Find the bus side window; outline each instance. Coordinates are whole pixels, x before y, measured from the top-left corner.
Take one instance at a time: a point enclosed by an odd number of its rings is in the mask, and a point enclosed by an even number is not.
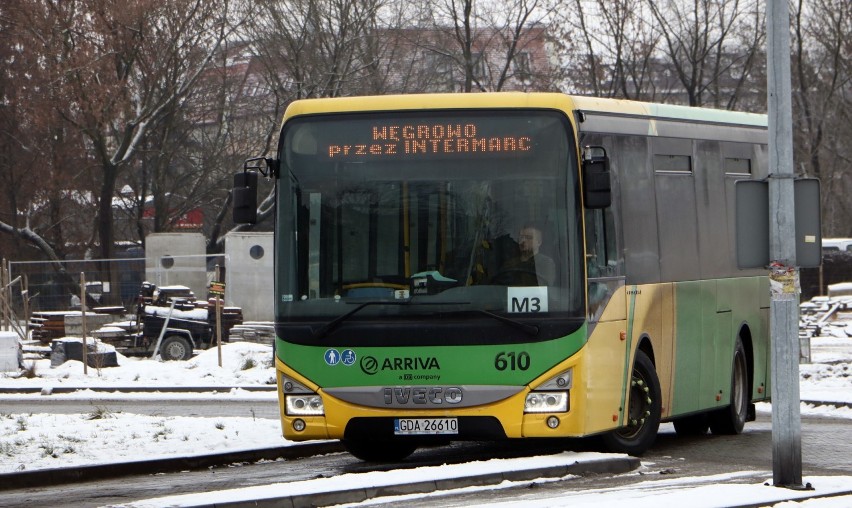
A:
[[[611,208],[595,210],[586,210],[586,242],[587,248],[586,259],[589,278],[602,277],[609,277],[618,275],[618,261],[616,252],[615,235]]]
[[[614,224],[611,207],[606,209],[586,210],[586,260],[589,285],[588,291],[589,305],[589,316],[594,322],[599,316],[603,309],[603,304],[608,300],[612,293],[622,282],[605,278],[615,277],[619,275]]]

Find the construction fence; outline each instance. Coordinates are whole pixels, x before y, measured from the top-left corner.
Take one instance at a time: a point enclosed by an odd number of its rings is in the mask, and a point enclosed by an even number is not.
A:
[[[163,256],[155,259],[134,257],[99,260],[68,260],[59,262],[37,261],[3,261],[0,279],[0,330],[17,331],[22,338],[26,336],[26,324],[33,313],[61,312],[81,309],[84,299],[87,310],[95,312],[106,308],[112,313],[135,312],[143,282],[148,282],[158,287],[187,286],[198,300],[207,300],[210,282],[217,280],[224,280],[225,254],[213,255],[187,255]]]
[[[224,266],[234,260],[225,304],[239,306],[250,321],[270,321],[272,313],[271,239],[256,234],[234,237],[232,253],[213,255],[198,254],[180,255],[154,255],[103,260],[69,260],[55,263],[43,261],[3,261],[0,277],[0,330],[15,330],[24,337],[29,316],[34,312],[44,312],[77,310],[81,304],[81,283],[85,287],[87,308],[92,311],[104,306],[115,312],[134,312],[143,282],[150,282],[158,287],[187,286],[199,300],[207,299],[210,282],[215,280],[217,267],[220,272],[219,281],[226,281]],[[801,269],[801,301],[806,302],[817,296],[833,296],[852,295],[852,251],[824,252],[822,267]],[[176,243],[173,237],[164,237],[164,243]]]

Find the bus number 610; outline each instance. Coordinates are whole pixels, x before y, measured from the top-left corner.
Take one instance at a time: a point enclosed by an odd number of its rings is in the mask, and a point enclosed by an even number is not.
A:
[[[530,356],[527,352],[523,351],[517,354],[514,352],[499,352],[495,358],[495,368],[499,371],[503,371],[507,369],[512,370],[520,370],[524,371],[530,368]]]

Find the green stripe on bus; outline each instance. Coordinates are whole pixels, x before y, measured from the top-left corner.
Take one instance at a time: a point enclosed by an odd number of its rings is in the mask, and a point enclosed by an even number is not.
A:
[[[623,376],[623,381],[621,393],[621,398],[620,411],[623,417],[625,408],[627,391],[629,387],[628,383],[632,376],[632,366],[630,363],[630,355],[632,347],[632,342],[634,319],[636,296],[637,292],[635,285],[628,292],[630,299],[627,327],[627,338],[625,350],[625,359],[623,363],[624,367]]]
[[[445,346],[375,347],[304,346],[278,341],[276,351],[279,358],[296,371],[322,387],[394,385],[439,385],[443,384],[526,385],[563,360],[576,354],[586,342],[587,328],[585,324],[568,336],[552,340],[528,343]]]

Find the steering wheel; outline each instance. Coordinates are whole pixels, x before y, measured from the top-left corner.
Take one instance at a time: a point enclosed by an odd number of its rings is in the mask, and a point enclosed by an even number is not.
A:
[[[521,268],[500,269],[494,276],[489,279],[489,283],[493,284],[510,286],[518,284],[529,277],[531,277],[534,285],[538,285],[538,276],[535,271]]]

